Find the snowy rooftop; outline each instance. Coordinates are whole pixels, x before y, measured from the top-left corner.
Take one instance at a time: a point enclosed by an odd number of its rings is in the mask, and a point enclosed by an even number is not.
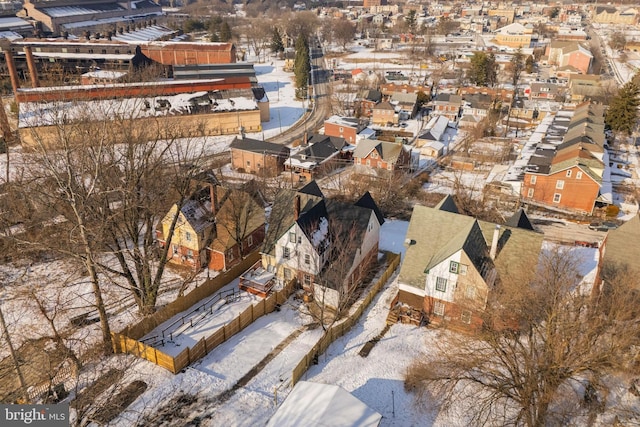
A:
[[[235,97],[215,100],[211,103],[207,102],[203,105],[208,93],[203,91],[192,93],[186,93],[168,96],[114,99],[93,101],[52,102],[48,103],[29,102],[20,104],[19,121],[19,128],[53,125],[71,120],[77,120],[87,116],[93,120],[102,120],[117,116],[137,118],[173,115],[190,114],[196,106],[200,108],[210,106],[209,112],[258,110],[258,106],[254,99],[242,97]]]

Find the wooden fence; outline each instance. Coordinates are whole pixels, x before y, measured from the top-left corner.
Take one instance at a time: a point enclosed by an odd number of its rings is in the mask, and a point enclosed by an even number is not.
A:
[[[313,360],[326,351],[329,346],[337,339],[349,331],[351,327],[355,325],[363,313],[365,309],[369,306],[373,299],[389,279],[400,263],[401,255],[399,254],[388,253],[389,265],[377,282],[372,286],[366,296],[358,301],[351,310],[349,316],[342,321],[330,327],[312,349],[304,356],[293,370],[291,384],[292,387],[296,384],[308,369]]]
[[[278,305],[285,303],[293,291],[295,281],[291,281],[280,290],[274,292],[268,297],[248,307],[236,317],[207,337],[204,337],[193,346],[185,348],[181,353],[175,356],[168,355],[157,349],[125,335],[113,333],[114,348],[116,352],[133,354],[150,361],[176,374],[189,365],[205,356],[215,348],[251,324],[258,318],[275,310]]]

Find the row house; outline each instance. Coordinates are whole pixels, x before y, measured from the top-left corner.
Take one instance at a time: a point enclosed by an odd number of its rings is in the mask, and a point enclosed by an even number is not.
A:
[[[526,203],[531,203],[566,211],[591,215],[596,207],[612,203],[608,164],[608,155],[605,146],[603,106],[585,103],[576,108],[559,145],[554,148],[538,147],[526,167],[521,193],[522,200]]]
[[[461,115],[462,101],[462,97],[459,95],[447,93],[439,93],[429,104],[432,108],[432,114],[440,115],[447,117],[451,121],[456,122]]]
[[[616,8],[615,6],[598,6],[593,9],[592,14],[592,22],[596,23],[611,24],[616,24],[635,25],[638,20],[638,16],[639,12],[636,8],[623,6]]]

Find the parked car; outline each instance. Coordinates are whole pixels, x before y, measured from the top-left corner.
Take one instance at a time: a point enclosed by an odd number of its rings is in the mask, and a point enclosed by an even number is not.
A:
[[[592,230],[599,231],[607,231],[612,230],[617,228],[619,226],[615,223],[610,221],[607,221],[603,222],[593,222],[589,224],[588,228]]]

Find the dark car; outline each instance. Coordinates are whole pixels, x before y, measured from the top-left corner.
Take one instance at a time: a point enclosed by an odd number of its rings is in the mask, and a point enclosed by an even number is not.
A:
[[[588,228],[592,230],[599,231],[607,231],[612,230],[618,228],[618,225],[615,223],[610,221],[607,221],[603,222],[593,222],[589,224]]]

